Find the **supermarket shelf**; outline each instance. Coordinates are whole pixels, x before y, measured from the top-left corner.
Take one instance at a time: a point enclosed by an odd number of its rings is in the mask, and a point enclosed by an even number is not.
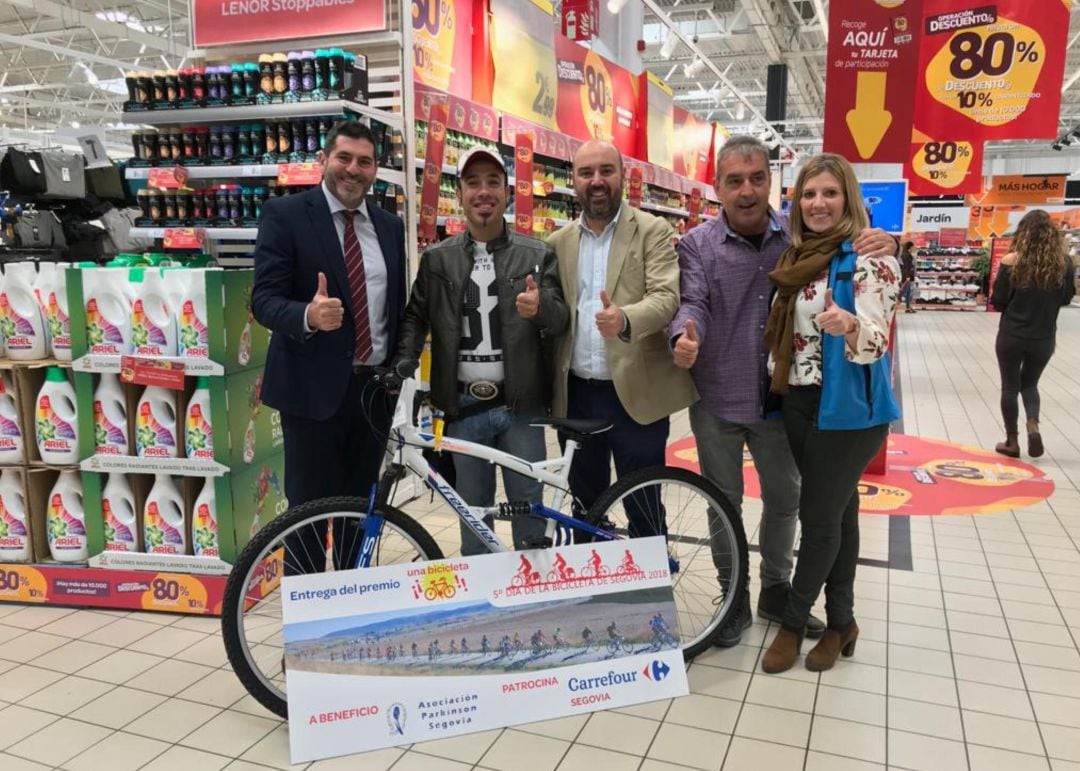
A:
[[[157,126],[164,125],[223,122],[300,117],[335,116],[347,111],[369,117],[398,129],[403,129],[403,119],[401,113],[394,113],[356,102],[337,99],[333,100],[228,106],[204,108],[155,110],[122,113],[122,118],[125,123]]]
[[[938,271],[926,270],[922,271],[923,275],[928,277],[939,276],[950,276],[973,275],[978,275],[978,271],[963,269],[965,270]]]
[[[571,188],[559,186],[555,186],[551,194],[576,195],[575,191]],[[441,173],[445,175],[457,176],[457,170],[456,166],[448,165],[444,164],[441,168]],[[414,160],[417,169],[423,169],[425,166],[425,161],[421,157]],[[512,188],[516,183],[516,177],[512,176],[508,176],[508,183]],[[544,194],[533,193],[539,197],[545,197]],[[538,183],[534,183],[534,188]]]
[[[212,228],[203,228],[206,238],[216,240],[256,240],[258,228]],[[135,227],[130,230],[131,236],[135,238],[150,238],[157,239],[164,238],[166,229],[162,227]]]
[[[165,474],[200,477],[217,477],[227,475],[230,471],[229,467],[214,461],[193,460],[185,458],[152,458],[129,456],[105,455],[94,455],[82,461],[79,467],[84,471],[100,473]]]
[[[160,572],[182,573],[196,575],[227,576],[231,571],[232,565],[216,558],[201,556],[118,551],[105,551],[97,555],[89,556],[88,567],[115,570],[152,570]]]
[[[215,376],[224,374],[224,367],[219,363],[206,359],[175,357],[156,357],[136,356],[132,355],[131,358],[144,361],[165,361],[184,364],[184,375],[201,376]],[[121,369],[121,355],[105,355],[91,354],[82,357],[71,363],[74,371],[98,373],[119,373]]]
[[[642,210],[651,211],[659,213],[685,217],[689,217],[689,212],[685,210],[642,201],[640,207]]]
[[[202,179],[270,178],[278,178],[282,164],[247,164],[245,165],[217,166],[185,166],[189,179],[195,180]],[[377,178],[401,187],[405,186],[405,173],[395,169],[380,167]],[[151,167],[130,168],[125,169],[125,177],[130,180],[146,180],[150,177]]]

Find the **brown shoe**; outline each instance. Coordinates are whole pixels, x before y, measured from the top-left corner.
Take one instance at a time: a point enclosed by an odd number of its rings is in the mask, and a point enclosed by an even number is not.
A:
[[[781,627],[771,644],[762,657],[761,668],[766,673],[773,674],[787,671],[793,666],[799,655],[804,635],[804,630],[796,632],[785,627]]]
[[[841,653],[845,658],[853,656],[859,629],[854,620],[844,629],[828,628],[822,638],[808,654],[805,659],[805,665],[807,670],[819,672],[831,669]]]
[[[1017,458],[1020,456],[1020,447],[1018,441],[1018,433],[1008,433],[1005,442],[998,443],[995,447],[996,452],[1008,457]]]
[[[1044,452],[1044,448],[1039,430],[1039,424],[1038,420],[1032,420],[1028,419],[1026,424],[1028,444],[1028,452],[1031,457],[1038,457],[1042,456]]]

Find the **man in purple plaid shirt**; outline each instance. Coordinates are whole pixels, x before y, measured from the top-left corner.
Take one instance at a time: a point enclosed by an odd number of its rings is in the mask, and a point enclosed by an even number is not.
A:
[[[771,183],[768,148],[753,136],[738,136],[730,138],[718,153],[715,189],[724,208],[720,216],[690,231],[678,244],[680,275],[680,308],[670,327],[676,365],[690,369],[701,399],[688,409],[702,474],[719,486],[741,517],[743,492],[743,447],[748,446],[759,476],[763,504],[759,536],[761,588],[756,609],[760,617],[779,623],[784,610],[792,568],[801,482],[778,409],[767,404],[767,350],[762,341],[774,288],[767,277],[790,244],[787,220],[768,206]],[[752,621],[749,591],[730,621],[720,630],[717,645],[734,647]],[[896,254],[896,240],[879,229],[864,230],[853,246],[861,253]],[[805,636],[816,639],[824,633],[824,622],[810,615]],[[724,574],[723,555],[715,554],[718,572]]]

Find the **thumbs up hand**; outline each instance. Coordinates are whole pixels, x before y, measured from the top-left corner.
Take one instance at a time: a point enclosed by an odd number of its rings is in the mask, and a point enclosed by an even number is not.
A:
[[[605,290],[601,290],[600,297],[603,306],[602,310],[595,315],[595,323],[602,336],[606,339],[616,339],[622,332],[625,325],[625,317],[621,309],[612,303]]]
[[[540,298],[539,288],[531,274],[526,279],[526,286],[525,290],[517,295],[516,300],[516,307],[519,315],[526,319],[533,319],[539,314]]]
[[[696,326],[692,320],[687,320],[682,334],[675,343],[674,350],[674,362],[679,368],[690,369],[696,361],[698,355],[699,347],[696,331]]]
[[[833,301],[831,289],[827,289],[825,296],[825,311],[816,315],[815,320],[822,332],[835,336],[843,336],[856,331],[858,327],[858,321],[856,316],[836,306]]]
[[[318,275],[318,283],[316,292],[307,308],[307,324],[311,329],[319,331],[332,331],[341,327],[344,313],[344,309],[340,299],[329,297],[327,290],[327,282],[325,274],[321,272]]]

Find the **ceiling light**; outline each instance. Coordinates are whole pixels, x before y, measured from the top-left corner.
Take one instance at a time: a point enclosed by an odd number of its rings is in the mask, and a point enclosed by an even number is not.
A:
[[[677,36],[670,29],[660,49],[660,56],[664,59],[670,59],[679,42]]]
[[[736,119],[740,121],[745,120],[746,110],[746,106],[744,102],[739,102],[737,106],[736,113]]]
[[[607,7],[608,11],[613,14],[618,14],[629,0],[608,0]]]
[[[684,73],[687,78],[694,78],[706,68],[705,60],[699,57],[695,57],[692,61],[684,66]]]

